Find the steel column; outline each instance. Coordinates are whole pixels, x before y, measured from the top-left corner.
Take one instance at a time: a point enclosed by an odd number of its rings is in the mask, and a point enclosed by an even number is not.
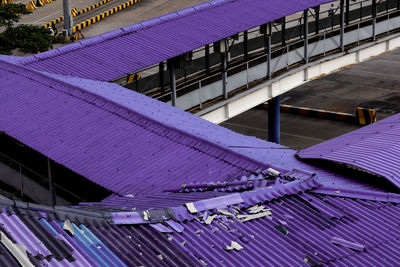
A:
[[[372,39],[375,40],[376,38],[376,0],[372,0]]]
[[[243,50],[244,48],[244,59],[247,60],[248,58],[248,31],[244,31]]]
[[[159,87],[162,93],[166,92],[165,91],[164,76],[164,63],[163,61],[159,63]]]
[[[169,61],[168,59],[168,64],[170,79],[171,100],[171,102],[172,106],[176,106],[176,81],[174,63],[174,59],[170,59]]]
[[[285,46],[286,44],[286,21],[284,16],[282,19],[281,17],[281,30],[282,38],[281,43],[282,41],[282,46]]]
[[[64,25],[64,29],[68,30],[68,36],[72,36],[73,34],[72,28],[73,26],[73,18],[71,12],[71,0],[63,0],[63,7]]]
[[[304,26],[303,24],[304,28],[304,60],[307,65],[308,62],[308,35],[309,31],[308,24],[308,9],[307,9],[303,11]]]
[[[270,79],[272,75],[271,64],[271,35],[268,35],[267,38],[267,75],[268,79]]]
[[[344,49],[344,0],[340,0],[340,49],[343,53]]]
[[[49,205],[51,206],[55,206],[56,204],[56,199],[55,190],[54,181],[52,176],[51,167],[51,161],[48,157],[47,159],[48,174],[49,184]]]
[[[346,0],[346,16],[345,21],[346,19],[346,25],[349,25],[350,19],[350,0]]]
[[[206,73],[209,74],[210,72],[210,50],[209,45],[206,45],[205,48],[205,61]]]
[[[268,141],[273,142],[279,144],[280,142],[280,96],[276,96],[268,101]]]
[[[314,7],[315,17],[315,33],[318,34],[319,34],[319,29],[320,25],[319,27],[320,10],[320,6],[316,6],[318,7]]]
[[[229,52],[223,52],[225,53],[221,53],[222,67],[222,83],[223,95],[224,99],[226,99],[228,98],[227,87],[227,53]]]

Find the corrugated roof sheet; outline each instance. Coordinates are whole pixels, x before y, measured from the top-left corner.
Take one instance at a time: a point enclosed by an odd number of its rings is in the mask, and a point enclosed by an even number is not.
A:
[[[269,165],[241,155],[220,145],[210,142],[202,137],[213,135],[211,130],[208,134],[201,131],[195,135],[190,130],[178,129],[179,125],[169,125],[146,116],[151,112],[149,107],[144,107],[156,103],[148,98],[134,109],[129,108],[128,104],[120,104],[105,97],[108,93],[112,95],[117,85],[81,80],[79,84],[72,77],[63,81],[61,77],[54,78],[27,68],[0,61],[0,78],[2,85],[0,92],[0,129],[14,138],[74,171],[112,191],[124,194],[156,193],[161,191],[167,186],[179,186],[184,183],[199,181],[222,181],[243,175],[248,175],[258,169],[264,169]],[[165,110],[159,104],[159,110],[168,114],[172,117],[175,113],[164,103]],[[138,94],[126,91],[130,101],[135,97],[145,99]],[[239,136],[230,131],[221,129],[226,135]],[[98,94],[92,89],[96,86],[103,94]],[[141,108],[147,111],[141,114]],[[71,85],[71,79],[76,82]]]
[[[386,119],[341,136],[303,150],[296,154],[302,159],[319,159],[351,165],[355,167],[385,178],[394,185],[400,188],[400,154],[397,152],[400,151],[400,113]]]
[[[27,66],[44,71],[104,81],[109,81],[127,74],[144,68],[235,34],[294,13],[331,1],[327,0],[292,0],[288,1],[266,0],[215,0],[155,18],[69,45],[26,58],[21,63]]]

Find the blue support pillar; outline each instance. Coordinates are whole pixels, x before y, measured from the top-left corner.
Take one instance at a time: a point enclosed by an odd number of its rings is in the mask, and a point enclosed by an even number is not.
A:
[[[276,96],[268,101],[268,141],[273,142],[279,144],[280,142],[280,96]]]

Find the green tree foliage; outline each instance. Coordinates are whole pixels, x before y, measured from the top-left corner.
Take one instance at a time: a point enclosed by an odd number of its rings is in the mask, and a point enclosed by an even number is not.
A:
[[[22,14],[28,14],[32,11],[27,10],[25,4],[17,4],[9,3],[0,5],[0,27],[5,27],[4,31],[0,33],[0,54],[10,54],[12,50],[17,48],[24,53],[35,53],[45,51],[49,49],[51,41],[54,38],[50,36],[50,31],[42,27],[30,25],[21,25],[13,27],[14,23],[19,22]]]
[[[1,4],[0,7],[0,27],[12,27],[14,23],[19,22],[20,20],[21,15],[31,13],[31,11],[26,9],[26,8],[25,4],[18,3],[18,4],[9,3],[7,4]]]

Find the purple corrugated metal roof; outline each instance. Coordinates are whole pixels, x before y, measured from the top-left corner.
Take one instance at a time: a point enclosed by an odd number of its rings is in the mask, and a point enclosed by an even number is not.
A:
[[[131,72],[136,71],[227,37],[237,33],[303,10],[312,7],[331,1],[327,0],[289,0],[284,2],[275,0],[218,0],[205,3],[129,26],[66,46],[26,58],[21,64],[45,71],[103,81],[108,81],[122,76]]]
[[[296,154],[303,159],[321,159],[350,165],[385,178],[400,189],[400,156],[398,152],[400,151],[400,113],[386,119],[352,132],[300,151]]]
[[[298,169],[317,174],[315,179],[323,186],[330,188],[336,187],[340,192],[340,188],[369,191],[387,192],[387,189],[377,187],[376,183],[372,184],[368,181],[357,179],[348,174],[335,172],[332,170],[328,170],[316,164],[307,163],[300,160],[295,156],[297,151],[286,147],[276,148],[262,148],[256,146],[252,147],[232,147],[230,148],[242,154],[264,162],[268,162],[273,166],[288,170],[294,169]]]
[[[304,266],[323,264],[345,266],[388,266],[397,265],[400,259],[400,254],[397,248],[399,244],[398,239],[400,235],[397,225],[400,219],[400,210],[398,206],[386,203],[346,199],[326,196],[305,194],[304,196],[288,196],[264,204],[264,210],[268,210],[272,214],[256,219],[242,222],[239,215],[250,214],[248,209],[231,211],[235,216],[225,215],[217,212],[218,216],[214,218],[210,224],[205,224],[202,219],[189,221],[181,224],[184,228],[181,234],[175,233],[166,234],[176,245],[180,245],[194,258],[203,263],[213,266],[219,266],[227,264],[237,266],[249,265]],[[351,243],[360,248],[365,247],[362,251],[354,250],[345,245]],[[232,240],[241,246],[234,249],[229,252]],[[338,245],[337,240],[343,241]],[[211,216],[212,212],[204,217]]]
[[[195,136],[191,130],[178,129],[178,124],[171,126],[146,116],[153,112],[146,105],[155,104],[154,100],[142,97],[138,94],[126,91],[127,99],[140,98],[143,102],[132,102],[130,106],[137,105],[133,110],[126,104],[118,104],[116,99],[106,99],[107,92],[122,97],[116,89],[119,86],[80,79],[79,84],[72,78],[53,78],[45,74],[5,62],[0,62],[0,78],[2,85],[0,92],[0,129],[25,144],[74,171],[112,191],[124,194],[156,193],[168,186],[179,186],[184,183],[199,181],[220,181],[249,174],[257,169],[264,169],[270,165],[252,159],[217,144],[210,142],[202,137],[211,135],[200,131]],[[171,107],[165,104],[159,106],[159,111],[168,114],[173,119],[174,114]],[[230,131],[220,129],[229,135],[238,136]],[[104,94],[96,94],[95,87]],[[180,114],[176,119],[180,119],[184,115]],[[147,112],[140,113],[142,108]],[[74,84],[68,83],[74,80]]]

